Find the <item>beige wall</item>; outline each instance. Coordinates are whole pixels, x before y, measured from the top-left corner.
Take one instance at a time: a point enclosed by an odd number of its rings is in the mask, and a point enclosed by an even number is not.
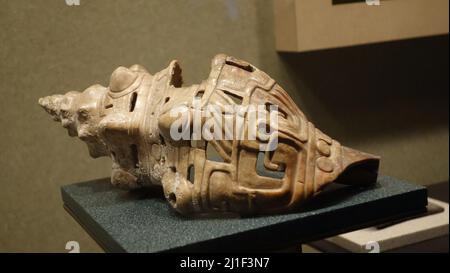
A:
[[[81,6],[68,8],[63,0],[0,0],[0,90],[1,94],[0,137],[0,251],[64,251],[66,241],[75,240],[80,242],[82,251],[101,251],[96,245],[63,209],[59,191],[61,185],[109,175],[109,159],[89,159],[86,147],[79,141],[69,137],[59,125],[53,122],[37,104],[38,97],[70,90],[81,90],[94,83],[107,84],[110,73],[119,65],[143,64],[151,71],[157,71],[166,66],[173,57],[182,62],[186,84],[191,84],[207,77],[210,59],[217,53],[224,52],[249,61],[270,74],[286,88],[310,118],[319,127],[345,144],[383,156],[381,172],[417,183],[428,184],[448,179],[448,36],[353,48],[298,54],[277,54],[274,49],[273,19],[271,1],[255,0],[218,1],[214,0],[189,1],[111,0],[81,1]]]

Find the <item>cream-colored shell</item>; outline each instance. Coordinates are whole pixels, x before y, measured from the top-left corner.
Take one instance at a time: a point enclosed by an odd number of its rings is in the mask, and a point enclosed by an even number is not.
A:
[[[296,208],[304,201],[312,197],[333,181],[349,184],[367,184],[376,181],[379,157],[353,150],[342,145],[319,130],[309,121],[285,91],[272,78],[249,63],[221,54],[213,58],[210,75],[207,80],[189,87],[182,87],[181,69],[177,61],[172,61],[166,69],[152,75],[141,66],[135,65],[129,68],[120,67],[112,73],[109,87],[94,85],[82,92],[74,92],[42,98],[38,101],[48,112],[68,130],[71,136],[77,136],[87,143],[91,157],[109,156],[113,161],[111,179],[112,184],[128,190],[153,185],[161,185],[170,204],[182,214],[196,214],[229,213],[247,214],[283,212]],[[262,151],[257,148],[262,140],[240,140],[235,137],[231,140],[218,140],[176,141],[171,137],[170,129],[175,119],[169,114],[171,110],[183,104],[191,110],[194,97],[200,99],[202,111],[210,105],[236,104],[243,105],[278,105],[279,121],[277,130],[278,146],[274,151]],[[249,126],[244,122],[241,127]]]

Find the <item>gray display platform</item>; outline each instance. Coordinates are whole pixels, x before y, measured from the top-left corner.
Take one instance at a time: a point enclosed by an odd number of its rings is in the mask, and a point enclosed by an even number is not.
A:
[[[365,187],[355,187],[334,185],[306,204],[298,212],[281,215],[262,216],[249,218],[188,218],[177,214],[164,199],[160,190],[156,189],[128,192],[113,188],[110,184],[108,178],[64,186],[61,189],[64,206],[71,214],[100,245],[106,252],[168,252],[172,251],[209,252],[224,252],[267,251],[278,250],[311,241],[424,212],[427,204],[427,192],[426,188],[381,175],[373,186]]]

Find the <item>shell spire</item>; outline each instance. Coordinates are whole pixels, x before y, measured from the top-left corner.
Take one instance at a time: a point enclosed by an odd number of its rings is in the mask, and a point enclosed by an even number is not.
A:
[[[45,110],[48,113],[53,117],[55,121],[60,121],[60,109],[61,101],[63,100],[63,96],[61,95],[52,95],[54,96],[49,96],[42,98],[39,99],[39,103]]]

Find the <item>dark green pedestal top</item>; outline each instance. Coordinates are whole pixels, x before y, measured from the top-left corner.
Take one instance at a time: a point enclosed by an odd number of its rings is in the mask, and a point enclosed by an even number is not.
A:
[[[423,212],[427,203],[427,193],[425,188],[381,175],[376,184],[365,188],[332,186],[303,207],[300,211],[294,213],[250,218],[234,218],[194,219],[181,216],[174,211],[165,200],[159,190],[151,190],[128,192],[113,188],[109,182],[109,178],[74,184],[62,187],[62,196],[66,209],[107,252],[145,252],[190,251],[208,252],[213,251],[260,251],[275,250],[365,227],[417,213]]]

